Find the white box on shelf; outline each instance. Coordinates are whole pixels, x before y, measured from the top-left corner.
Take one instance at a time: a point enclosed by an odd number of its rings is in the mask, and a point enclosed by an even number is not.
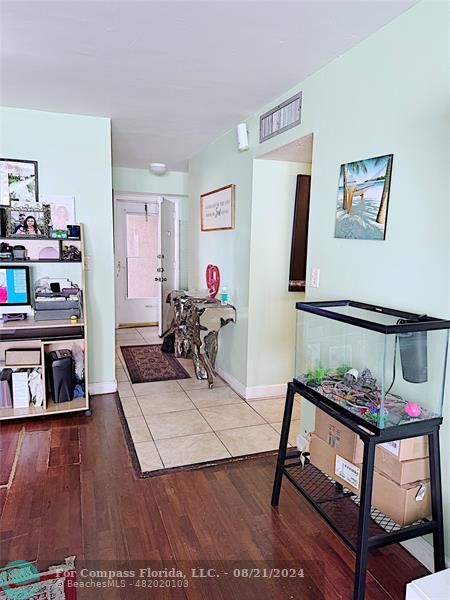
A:
[[[28,372],[14,372],[12,375],[13,401],[13,408],[25,408],[29,407],[30,397],[28,381]]]

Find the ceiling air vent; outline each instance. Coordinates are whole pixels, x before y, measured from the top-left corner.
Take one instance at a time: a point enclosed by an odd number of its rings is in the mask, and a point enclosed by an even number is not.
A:
[[[260,118],[260,143],[265,141],[301,123],[302,92],[299,93],[265,113]]]

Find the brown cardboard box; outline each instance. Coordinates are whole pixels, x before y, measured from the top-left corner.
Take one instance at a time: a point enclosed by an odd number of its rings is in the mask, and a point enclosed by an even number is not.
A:
[[[431,512],[431,492],[429,480],[411,483],[401,486],[384,475],[375,469],[372,499],[372,505],[380,510],[400,525],[405,525],[410,524],[417,520],[429,516]]]
[[[379,445],[395,455],[399,461],[405,461],[428,457],[429,454],[428,449],[428,441],[426,436],[418,437],[401,440],[400,441],[388,442]]]
[[[317,408],[315,418],[315,429],[314,433],[324,441],[341,456],[351,462],[358,464],[362,462],[364,446],[358,435],[347,428],[321,410]]]
[[[413,482],[429,479],[429,458],[420,458],[413,460],[401,461],[392,453],[380,445],[376,446],[375,463],[376,469],[400,485],[404,485]]]
[[[374,474],[372,498],[371,505],[377,508],[400,525],[406,525],[429,515],[431,511],[431,494],[429,480],[418,481],[401,486],[387,477],[375,468]],[[347,488],[355,493],[359,494],[362,471],[362,464],[354,464],[342,457],[317,435],[311,434],[310,455],[311,463]]]
[[[355,464],[349,461],[344,457],[340,455],[324,441],[316,435],[312,433],[310,444],[310,457],[311,463],[347,488],[357,494],[359,493],[361,474],[361,465]]]

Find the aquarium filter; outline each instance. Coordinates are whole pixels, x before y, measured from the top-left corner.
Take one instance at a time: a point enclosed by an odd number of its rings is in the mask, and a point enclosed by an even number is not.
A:
[[[403,380],[413,383],[423,383],[428,380],[427,363],[427,331],[419,331],[410,333],[398,334],[399,345]]]

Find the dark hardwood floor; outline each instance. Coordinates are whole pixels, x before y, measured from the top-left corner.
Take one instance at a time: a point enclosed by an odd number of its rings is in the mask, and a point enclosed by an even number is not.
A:
[[[41,571],[71,555],[76,555],[78,573],[82,567],[92,570],[138,570],[148,565],[155,569],[174,565],[188,573],[194,567],[229,572],[218,577],[190,578],[188,587],[151,590],[140,587],[78,589],[78,598],[137,599],[145,598],[218,599],[351,599],[354,556],[300,495],[284,481],[278,510],[271,509],[270,500],[275,457],[258,458],[194,471],[181,472],[139,480],[133,470],[113,395],[93,397],[93,417],[71,416],[24,420],[1,425],[0,502],[0,566],[17,559],[35,561]],[[425,575],[427,570],[398,545],[371,552],[366,599],[403,599],[406,581]],[[304,569],[305,578],[234,578],[232,568],[269,568],[271,562],[291,568]]]

